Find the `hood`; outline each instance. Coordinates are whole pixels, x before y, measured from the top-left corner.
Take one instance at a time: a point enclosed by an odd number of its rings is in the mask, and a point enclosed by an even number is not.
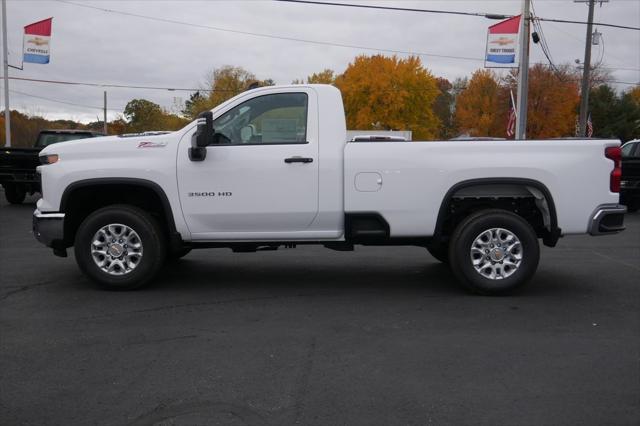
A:
[[[53,144],[46,147],[41,151],[41,155],[61,154],[93,154],[126,152],[138,148],[143,149],[162,148],[166,147],[179,138],[176,138],[176,132],[145,132],[145,133],[109,136],[80,139]]]

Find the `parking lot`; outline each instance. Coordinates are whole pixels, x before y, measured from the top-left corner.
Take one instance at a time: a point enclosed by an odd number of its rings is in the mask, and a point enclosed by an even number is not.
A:
[[[434,260],[424,249],[412,247],[361,247],[348,254],[317,247],[239,254],[224,249],[196,251],[167,267],[155,285],[137,292],[106,292],[97,289],[81,275],[72,257],[58,258],[34,240],[30,230],[34,198],[20,207],[7,205],[0,190],[0,415],[2,424],[201,424],[336,425],[340,424],[637,425],[640,420],[640,214],[627,215],[627,230],[620,235],[597,238],[582,236],[564,237],[555,249],[543,248],[539,270],[526,290],[514,296],[494,298],[471,296],[458,289],[448,268]]]

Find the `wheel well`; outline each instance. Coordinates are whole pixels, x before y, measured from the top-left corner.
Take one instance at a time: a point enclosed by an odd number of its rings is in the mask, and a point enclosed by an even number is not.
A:
[[[484,209],[501,209],[513,212],[527,221],[533,228],[539,238],[543,238],[545,245],[554,246],[561,233],[557,225],[557,220],[554,202],[547,188],[538,182],[525,179],[512,181],[505,179],[485,180],[464,182],[455,186],[449,190],[441,206],[436,227],[435,238],[441,241],[446,241],[459,223],[471,214]]]
[[[69,247],[73,245],[77,230],[84,219],[98,209],[115,204],[125,204],[135,206],[142,209],[152,215],[162,227],[165,235],[169,237],[176,233],[170,206],[164,193],[155,183],[121,182],[106,182],[88,182],[75,184],[69,187],[63,195],[60,210],[65,213],[64,230],[64,240],[65,246]]]

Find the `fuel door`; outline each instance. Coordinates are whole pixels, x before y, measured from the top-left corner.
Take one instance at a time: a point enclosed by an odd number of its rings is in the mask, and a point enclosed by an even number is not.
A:
[[[383,182],[382,176],[378,173],[374,172],[360,172],[355,177],[355,187],[357,191],[362,192],[376,192],[380,190],[382,186]]]

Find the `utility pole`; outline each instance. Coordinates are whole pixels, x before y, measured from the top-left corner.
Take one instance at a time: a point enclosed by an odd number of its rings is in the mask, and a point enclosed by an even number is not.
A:
[[[581,87],[581,98],[579,118],[579,137],[586,137],[586,128],[588,112],[589,90],[591,52],[592,34],[592,30],[594,10],[595,0],[589,0],[588,23],[586,33],[586,40],[584,60],[584,65]]]
[[[9,93],[9,80],[8,69],[9,69],[8,58],[7,23],[6,14],[6,0],[2,0],[2,26],[3,48],[3,63],[4,85],[5,111],[4,117],[5,125],[5,147],[11,147],[11,135],[10,116]]]
[[[515,139],[526,139],[527,111],[528,87],[529,51],[530,17],[530,0],[523,0],[523,9],[520,22],[519,66],[517,94],[517,100],[518,104],[517,109],[516,132]]]
[[[107,135],[107,91],[104,91],[104,107],[103,112],[104,130],[104,134]]]

